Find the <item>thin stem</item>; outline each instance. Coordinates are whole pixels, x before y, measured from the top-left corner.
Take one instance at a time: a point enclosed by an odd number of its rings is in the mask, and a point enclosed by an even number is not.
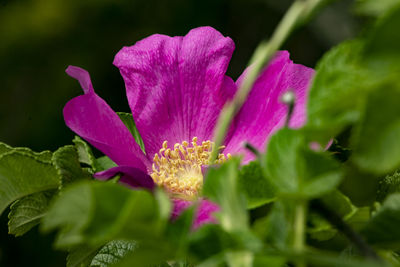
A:
[[[260,152],[255,147],[249,143],[245,143],[244,147],[248,150],[254,155],[258,158],[261,156]]]
[[[297,203],[295,209],[294,227],[293,248],[294,252],[300,254],[304,251],[305,245],[305,234],[306,222],[307,204],[306,202],[302,200]],[[297,267],[305,267],[306,265],[304,261],[303,260],[299,260],[295,263]]]
[[[289,127],[289,124],[294,110],[295,100],[295,95],[292,89],[291,89],[285,93],[281,98],[281,101],[287,105],[288,109],[286,117],[285,126],[285,127]]]
[[[224,140],[230,124],[235,115],[237,114],[247,97],[253,85],[260,73],[284,42],[292,31],[300,24],[306,20],[310,15],[324,0],[299,0],[295,1],[281,20],[268,43],[261,43],[253,55],[250,61],[252,65],[247,74],[233,100],[225,105],[218,120],[214,135],[214,140],[216,147],[220,147]],[[214,150],[210,159],[212,162],[218,157],[218,151]]]
[[[340,231],[355,245],[364,256],[376,260],[381,260],[377,254],[361,236],[351,228],[348,224],[343,221],[341,217],[332,210],[325,205],[322,201],[318,200],[314,200],[310,202],[310,207],[321,215]]]

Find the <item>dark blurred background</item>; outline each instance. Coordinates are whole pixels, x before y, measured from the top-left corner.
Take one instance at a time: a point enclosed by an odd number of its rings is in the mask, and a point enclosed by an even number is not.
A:
[[[80,86],[75,80],[67,76],[64,71],[69,64],[85,68],[90,72],[96,92],[108,102],[115,111],[129,111],[125,95],[123,82],[116,67],[112,65],[113,58],[122,46],[129,45],[154,33],[163,33],[171,36],[184,35],[192,28],[200,26],[210,25],[235,41],[236,49],[227,73],[235,79],[241,74],[254,49],[260,41],[269,37],[285,11],[291,5],[292,0],[206,0],[200,1],[190,0],[130,0],[0,0],[0,140],[12,146],[27,146],[37,151],[46,150],[54,150],[63,145],[70,144],[74,135],[64,124],[62,113],[63,107],[68,100],[82,93]],[[324,52],[341,41],[352,38],[359,32],[361,22],[353,15],[352,8],[353,0],[338,1],[326,8],[308,24],[294,33],[283,47],[291,52],[291,58],[298,63],[313,67]],[[0,266],[65,266],[65,253],[52,251],[51,246],[54,236],[42,236],[36,228],[24,236],[16,238],[7,234],[7,211],[0,217]]]

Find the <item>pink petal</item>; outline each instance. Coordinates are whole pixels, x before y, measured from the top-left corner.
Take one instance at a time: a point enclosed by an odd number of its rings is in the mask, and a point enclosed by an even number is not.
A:
[[[217,223],[217,221],[212,214],[220,210],[218,205],[210,201],[205,199],[201,199],[198,204],[195,214],[193,225],[193,229],[197,229],[199,227],[204,224],[211,223]],[[177,218],[184,210],[188,208],[196,202],[177,199],[173,199],[173,203],[174,205],[173,210],[171,215],[172,219]]]
[[[294,90],[296,96],[296,100],[294,110],[289,126],[295,128],[301,127],[305,123],[306,115],[306,100],[310,84],[314,71],[310,68],[301,65],[295,64],[289,59],[289,53],[286,51],[280,51],[258,78],[253,87],[245,103],[234,120],[233,125],[227,139],[228,143],[224,152],[226,153],[237,154],[241,153],[245,155],[244,163],[246,163],[255,157],[243,148],[243,143],[248,142],[263,152],[269,138],[273,133],[284,125],[287,113],[287,106],[280,102],[281,95],[290,89]],[[238,86],[243,81],[246,71],[239,78],[237,82]]]
[[[74,98],[67,103],[63,111],[65,121],[67,126],[73,131],[108,156],[119,165],[127,165],[138,169],[144,172],[148,171],[146,167],[150,167],[150,163],[144,155],[131,134],[117,115],[104,100],[97,95],[94,91],[88,72],[78,67],[69,66],[66,71],[71,77],[77,78],[84,90],[85,94]]]
[[[167,140],[171,146],[184,140],[190,141],[194,136],[198,137],[199,142],[210,139],[219,113],[225,101],[231,97],[237,88],[230,78],[226,77],[225,73],[234,48],[234,43],[230,38],[222,36],[218,31],[209,27],[202,27],[191,30],[185,37],[172,37],[156,34],[136,43],[130,47],[125,47],[115,56],[114,63],[120,70],[125,82],[128,100],[137,127],[144,141],[147,154],[152,157],[162,146],[163,141]]]
[[[146,173],[136,168],[129,166],[117,166],[104,171],[98,172],[94,174],[94,177],[100,180],[107,180],[117,175],[121,175],[120,182],[134,188],[143,188],[154,189],[154,183],[151,177]]]

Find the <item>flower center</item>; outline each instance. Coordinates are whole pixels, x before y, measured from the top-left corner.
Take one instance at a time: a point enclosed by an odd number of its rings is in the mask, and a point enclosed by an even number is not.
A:
[[[214,143],[208,140],[201,143],[201,145],[197,143],[198,137],[193,137],[191,147],[187,141],[183,141],[182,144],[178,143],[175,144],[173,149],[168,148],[168,142],[164,141],[161,149],[154,155],[152,168],[153,170],[151,176],[155,183],[165,188],[172,197],[177,198],[191,199],[196,197],[202,188],[203,178],[202,167],[210,164],[210,158],[215,145]],[[221,164],[231,157],[229,153],[227,157],[220,152],[217,159],[212,164]],[[223,146],[218,148],[218,150],[225,148]]]

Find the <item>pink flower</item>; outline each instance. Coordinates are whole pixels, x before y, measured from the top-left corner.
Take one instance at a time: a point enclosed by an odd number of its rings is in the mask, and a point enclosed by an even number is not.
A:
[[[203,183],[202,167],[207,164],[213,147],[212,136],[218,117],[224,104],[232,98],[245,75],[246,71],[235,82],[225,74],[234,48],[234,43],[229,37],[225,37],[211,27],[202,27],[191,30],[186,36],[172,37],[156,34],[144,39],[129,47],[121,48],[114,60],[114,65],[118,67],[125,82],[127,96],[134,120],[145,145],[146,155],[142,152],[129,131],[108,104],[94,92],[88,72],[78,67],[69,66],[66,72],[80,82],[85,94],[70,100],[66,105],[63,112],[67,126],[113,160],[118,166],[94,175],[100,179],[106,179],[118,173],[122,175],[121,182],[134,187],[152,188],[156,184],[164,187],[174,201],[173,217],[176,216],[190,204],[192,199],[197,197]],[[229,154],[243,154],[245,164],[253,159],[253,155],[244,149],[242,145],[245,140],[262,151],[272,133],[284,125],[287,107],[279,102],[280,95],[289,89],[293,89],[296,95],[296,103],[290,123],[291,128],[304,125],[306,97],[313,70],[302,65],[294,64],[289,58],[288,52],[283,51],[278,53],[258,78],[241,110],[235,118],[225,141],[225,147],[221,148],[218,163],[225,161]],[[212,212],[218,211],[218,206],[211,202],[201,198],[194,227],[207,222],[213,222]]]

